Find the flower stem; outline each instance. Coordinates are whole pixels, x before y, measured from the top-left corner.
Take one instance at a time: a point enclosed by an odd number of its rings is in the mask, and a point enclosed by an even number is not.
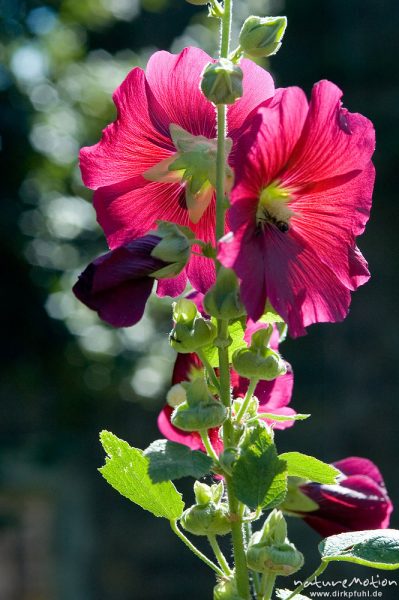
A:
[[[208,455],[215,460],[216,463],[218,463],[219,459],[213,447],[209,438],[208,431],[206,430],[203,430],[199,431],[201,438],[201,439],[206,450]]]
[[[225,557],[220,548],[215,535],[210,534],[207,536],[210,544],[217,560],[226,575],[229,576],[231,575],[231,570]]]
[[[211,365],[206,357],[204,352],[200,349],[198,351],[197,349],[197,354],[203,364],[214,387],[218,390],[219,390],[219,381],[215,373],[214,369]]]
[[[217,148],[216,171],[216,239],[219,240],[225,234],[225,213],[226,209],[225,194],[225,170],[226,158],[225,153],[226,123],[226,105],[217,105]]]
[[[286,600],[290,600],[303,591],[307,585],[314,581],[320,574],[322,574],[327,567],[329,563],[327,562],[322,562],[320,565],[313,574],[312,574],[300,585],[288,596]]]
[[[260,593],[258,596],[259,600],[271,600],[274,587],[276,578],[276,575],[272,573],[265,573],[262,578],[261,588]]]
[[[244,542],[244,537],[243,526],[241,519],[235,520],[233,519],[231,524],[232,530],[232,534],[233,550],[235,566],[235,576],[238,594],[244,599],[246,600],[250,599],[249,577],[246,560],[246,554]],[[235,496],[230,478],[226,476],[227,492],[230,515],[234,517],[238,517],[239,509],[239,503],[240,504]]]
[[[239,422],[245,415],[248,408],[248,406],[251,400],[259,380],[258,378],[252,378],[249,383],[249,384],[246,395],[242,404],[236,416],[236,421]]]
[[[243,528],[239,514],[239,502],[235,496],[230,478],[226,476],[227,492],[230,514],[233,518],[232,523],[232,537],[235,566],[235,576],[238,594],[246,600],[250,597],[249,581],[244,542]],[[225,105],[217,105],[217,148],[216,171],[216,239],[223,237],[225,230],[225,214],[227,206],[225,195],[225,176],[226,160],[225,143],[227,131],[226,121],[227,110]],[[228,417],[223,425],[223,437],[224,447],[234,445],[234,432],[231,415],[230,370],[228,350],[229,343],[228,322],[224,320],[218,319],[218,336],[217,340],[219,363],[219,393],[221,401],[230,411]],[[220,58],[227,58],[229,53],[232,15],[232,0],[224,0],[224,11],[221,17],[220,42]],[[216,260],[216,268],[221,267]]]
[[[221,569],[214,563],[209,559],[197,548],[193,545],[190,541],[181,531],[178,527],[176,520],[171,520],[170,525],[173,531],[189,549],[209,567],[215,571],[217,575],[223,577],[225,572]]]
[[[220,56],[222,58],[227,58],[229,53],[230,37],[231,33],[232,13],[232,0],[224,0],[224,10],[223,15],[221,21],[221,33]]]

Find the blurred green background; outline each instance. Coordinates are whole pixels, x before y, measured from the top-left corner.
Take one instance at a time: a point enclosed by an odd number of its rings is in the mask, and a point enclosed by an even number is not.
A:
[[[199,45],[214,54],[217,40],[216,22],[206,18],[206,10],[186,4],[183,0],[79,0],[41,1],[1,0],[0,87],[1,172],[0,235],[1,286],[0,473],[0,600],[202,600],[210,597],[214,579],[171,533],[167,524],[136,508],[106,485],[96,470],[104,461],[97,434],[104,427],[143,449],[158,436],[155,420],[168,388],[173,357],[165,335],[169,327],[169,302],[153,301],[141,323],[133,328],[115,332],[72,297],[71,286],[81,268],[106,247],[91,205],[91,193],[83,188],[76,162],[79,147],[96,142],[103,127],[115,116],[110,94],[134,65],[144,66],[151,53],[159,48],[177,52],[187,45]],[[293,406],[301,412],[312,412],[312,419],[277,435],[280,451],[298,449],[330,462],[351,455],[369,456],[381,468],[393,501],[399,506],[398,449],[399,445],[398,348],[398,213],[399,35],[399,4],[392,1],[352,0],[281,0],[236,2],[237,28],[247,14],[287,14],[289,25],[283,47],[269,66],[279,86],[300,85],[308,94],[314,81],[327,77],[343,88],[346,108],[371,117],[377,129],[377,181],[372,219],[359,245],[370,262],[373,279],[354,295],[350,315],[343,324],[313,326],[305,338],[286,342],[281,350],[294,366],[296,378]],[[309,558],[307,573],[316,565],[318,536],[297,520],[292,522],[292,537]],[[337,565],[327,577],[368,576],[371,572],[348,565]],[[399,578],[391,573],[398,585],[383,589],[384,600],[399,598]],[[184,480],[179,488],[189,490],[192,482]],[[399,527],[398,513],[393,515],[392,526]]]

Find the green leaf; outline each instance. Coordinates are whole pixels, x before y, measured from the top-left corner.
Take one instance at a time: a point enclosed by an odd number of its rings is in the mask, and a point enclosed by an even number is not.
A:
[[[287,415],[283,415],[271,413],[264,413],[262,412],[257,415],[256,419],[261,418],[269,419],[278,422],[276,421],[283,422],[290,421],[305,420],[307,419],[312,415],[308,414],[303,414]]]
[[[127,443],[108,431],[101,431],[100,439],[104,449],[108,455],[105,465],[99,471],[111,486],[115,488],[119,493],[156,516],[174,520],[180,518],[184,509],[184,504],[181,497],[172,482],[158,483],[154,484],[148,474],[148,460],[139,449],[133,448]]]
[[[209,473],[212,463],[212,459],[202,452],[198,451],[193,451],[184,445],[166,440],[156,440],[144,451],[144,455],[149,459],[149,467],[148,472],[153,482],[156,483],[177,479],[187,476],[191,476],[197,479]]]
[[[307,481],[300,478],[290,477],[288,479],[288,490],[283,503],[279,508],[286,513],[295,515],[299,513],[312,512],[319,508],[318,504],[303,493],[298,486]]]
[[[279,455],[281,456],[279,457],[287,462],[288,475],[298,477],[322,484],[335,484],[337,476],[341,475],[340,471],[334,467],[323,462],[311,456],[297,452],[290,452]]]
[[[293,592],[286,589],[277,589],[276,591],[276,595],[278,599],[282,600],[286,600]],[[310,600],[310,598],[301,594],[298,594],[294,596],[295,600]]]
[[[249,433],[249,437],[233,467],[232,480],[234,491],[238,499],[252,509],[262,506],[269,508],[281,503],[285,496],[287,488],[286,462],[279,458],[272,437],[263,426],[257,426]]]
[[[344,561],[367,566],[379,569],[390,570],[399,569],[399,531],[392,529],[384,529],[382,530],[370,530],[345,533],[328,537],[319,544],[319,549],[323,562],[338,561]]]
[[[264,314],[260,317],[259,321],[262,322],[270,324],[275,323],[284,323],[284,319],[278,314],[272,306],[269,300],[267,300]]]
[[[230,363],[231,361],[233,352],[238,349],[248,347],[244,339],[245,329],[245,325],[243,319],[238,319],[231,322],[228,328],[228,333],[232,340],[231,344],[228,348],[229,358]],[[206,347],[201,349],[204,353],[210,364],[214,368],[219,366],[218,355],[218,349],[215,345],[210,345]]]

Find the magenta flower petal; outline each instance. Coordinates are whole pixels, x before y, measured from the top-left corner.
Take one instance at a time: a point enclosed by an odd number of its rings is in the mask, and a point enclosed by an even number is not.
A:
[[[243,73],[243,88],[244,92],[243,96],[232,105],[228,107],[228,135],[236,140],[237,131],[243,124],[247,118],[256,107],[263,103],[268,99],[273,97],[275,91],[273,79],[267,71],[261,68],[251,60],[247,59],[243,59],[240,63]]]
[[[330,82],[324,80],[314,85],[308,115],[304,125],[301,137],[282,178],[287,183],[291,182],[295,185],[302,185],[324,180],[364,169],[368,165],[375,148],[375,137],[373,125],[366,117],[356,113],[351,113],[343,107],[341,102],[342,92],[337,86]]]
[[[241,282],[241,293],[249,315],[255,321],[262,315],[267,298],[287,323],[292,337],[306,333],[305,327],[315,322],[340,321],[347,315],[351,292],[369,279],[367,264],[355,244],[355,237],[363,231],[369,215],[374,177],[374,169],[370,161],[374,146],[374,131],[370,121],[360,115],[350,113],[341,107],[341,91],[330,82],[321,82],[314,87],[310,106],[298,88],[279,89],[274,98],[265,103],[256,111],[260,123],[254,129],[255,115],[237,147],[237,155],[246,154],[247,161],[236,160],[237,183],[232,193],[232,206],[228,214],[234,237],[228,236],[220,243],[219,258],[223,265],[234,269]]]
[[[162,128],[162,123],[154,124],[151,114],[156,104],[158,116],[162,114],[162,110],[157,103],[146,81],[144,71],[139,68],[134,68],[112,96],[117,109],[117,119],[104,129],[101,140],[93,146],[82,148],[80,152],[80,164],[83,181],[87,187],[94,189],[127,180],[140,174],[155,163],[167,157],[171,153],[164,150],[171,146],[170,140],[164,136],[164,132],[167,127],[167,120]]]
[[[334,466],[347,476],[358,475],[366,476],[373,480],[377,484],[381,487],[385,487],[384,481],[381,473],[376,465],[368,459],[359,457],[349,457],[334,463]]]
[[[147,235],[107,253],[94,261],[83,271],[73,289],[77,298],[90,308],[98,312],[99,317],[115,327],[126,327],[137,323],[142,317],[146,303],[152,291],[154,280],[150,275],[168,264],[151,256],[151,252],[161,239],[154,235]]]
[[[146,76],[149,87],[167,115],[168,122],[177,124],[194,135],[204,135],[210,138],[216,137],[216,129],[215,110],[211,103],[205,98],[200,89],[200,79],[203,69],[212,60],[201,48],[187,47],[178,56],[165,51],[155,52],[147,63]]]
[[[376,466],[369,460],[356,457],[351,457],[332,464],[342,471],[344,477],[335,485],[304,484],[300,487],[301,491],[319,505],[318,509],[310,513],[305,513],[301,515],[308,524],[323,536],[327,536],[350,531],[356,531],[366,529],[381,529],[388,528],[393,507],[386,490],[381,474]]]
[[[173,410],[171,406],[166,405],[159,414],[157,422],[159,429],[163,436],[171,441],[183,444],[189,447],[193,450],[204,450],[200,435],[196,432],[188,432],[180,430],[173,426],[171,422],[171,417]]]
[[[110,247],[115,248],[143,235],[160,219],[191,227],[197,238],[214,243],[215,200],[214,195],[198,223],[194,224],[190,219],[186,203],[184,182],[148,182],[142,175],[150,168],[171,157],[176,151],[169,129],[171,124],[178,125],[192,135],[200,135],[210,138],[216,138],[216,120],[214,107],[202,94],[199,87],[201,74],[206,64],[212,60],[206,53],[196,48],[187,48],[178,55],[158,51],[151,57],[145,74],[141,69],[133,69],[115,93],[114,98],[118,113],[116,121],[106,128],[99,143],[89,148],[82,148],[80,158],[83,179],[86,185],[96,190],[94,201],[98,220],[105,233]],[[228,110],[228,129],[233,141],[233,151],[237,141],[238,130],[256,106],[271,97],[275,90],[270,75],[250,61],[243,61],[244,81],[244,95]],[[187,270],[192,283],[199,291],[206,291],[214,280],[214,271],[211,262],[193,256]]]
[[[174,297],[178,296],[183,293],[186,287],[187,283],[187,279],[186,270],[184,269],[180,274],[173,278],[167,279],[162,279],[158,280],[157,291],[157,295],[161,297],[168,296]]]

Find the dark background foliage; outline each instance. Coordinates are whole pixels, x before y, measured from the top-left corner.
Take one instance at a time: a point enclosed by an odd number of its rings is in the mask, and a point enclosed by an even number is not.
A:
[[[143,65],[154,48],[178,50],[191,43],[215,50],[215,24],[205,18],[204,11],[179,0],[65,0],[41,1],[2,0],[0,57],[1,147],[0,258],[2,269],[1,301],[0,456],[0,600],[176,600],[187,598],[202,600],[211,596],[212,578],[169,531],[167,525],[128,503],[105,484],[95,469],[104,462],[97,433],[106,427],[138,447],[145,447],[157,436],[156,415],[163,402],[173,356],[165,343],[169,314],[166,302],[153,302],[142,325],[128,333],[113,332],[72,299],[70,287],[80,268],[105,246],[76,166],[78,146],[96,142],[102,127],[114,117],[110,94],[133,65]],[[359,245],[369,261],[373,279],[354,295],[350,313],[344,324],[313,326],[306,337],[285,343],[281,351],[295,365],[296,381],[293,405],[301,412],[312,412],[312,418],[277,436],[280,451],[298,449],[330,462],[351,455],[368,456],[380,466],[394,503],[399,506],[398,459],[399,418],[397,364],[398,359],[397,192],[399,103],[397,58],[399,53],[399,6],[391,1],[349,0],[258,2],[236,2],[239,12],[286,14],[290,23],[282,49],[269,65],[279,86],[300,85],[308,94],[314,81],[329,78],[345,90],[345,106],[368,116],[375,123],[378,141],[375,162],[378,173],[372,219]],[[292,537],[309,557],[307,572],[316,565],[318,536],[300,522],[292,521]],[[327,578],[366,577],[372,572],[346,565],[336,565]],[[385,600],[398,598],[397,586],[382,589]],[[392,525],[399,528],[399,518],[394,512]],[[182,488],[188,491],[192,483],[183,481]]]

